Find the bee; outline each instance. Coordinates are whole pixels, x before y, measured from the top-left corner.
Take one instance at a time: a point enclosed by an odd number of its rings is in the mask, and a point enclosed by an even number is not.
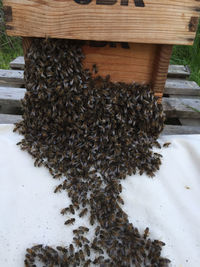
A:
[[[65,214],[69,211],[69,207],[65,207],[67,208],[63,208],[60,213],[63,215]]]
[[[73,239],[75,244],[76,244],[77,247],[82,247],[82,243],[81,242],[78,238],[74,237]]]
[[[84,263],[83,267],[89,267],[91,262],[91,260],[89,259]]]
[[[145,240],[148,236],[149,234],[149,228],[147,227],[144,232],[144,235],[143,236]]]
[[[74,248],[72,244],[70,244],[69,249],[69,250],[71,257],[74,253]]]
[[[61,192],[62,188],[62,184],[60,184],[55,188],[54,193]]]
[[[84,232],[89,232],[89,228],[82,226],[81,225],[78,229],[78,230],[82,230]]]
[[[86,237],[82,236],[79,238],[85,243],[89,243],[89,241]]]
[[[67,248],[59,246],[58,246],[55,248],[59,251],[64,253],[65,254],[69,253],[68,252]]]
[[[87,213],[88,209],[86,208],[85,208],[80,212],[79,217],[82,217]]]
[[[103,263],[101,262],[105,259],[104,258],[103,256],[98,256],[100,257],[95,258],[93,262],[94,264],[98,264]]]
[[[75,220],[75,218],[71,218],[73,219],[70,219],[64,222],[66,223],[63,224],[68,225],[74,224]]]
[[[167,142],[163,144],[163,147],[169,147],[171,144],[171,142]]]
[[[36,255],[33,249],[31,249],[27,248],[26,251],[31,255],[34,257],[36,256]]]
[[[94,225],[95,219],[95,217],[92,213],[90,216],[90,224],[93,225]]]
[[[85,244],[84,246],[84,250],[89,258],[90,255],[90,249],[88,244]]]
[[[33,263],[34,261],[34,257],[32,255],[28,254],[25,255],[25,256],[29,261],[29,262]]]
[[[85,257],[83,251],[81,250],[79,250],[79,256],[82,261],[85,261]]]
[[[34,246],[33,245],[32,250],[36,251],[42,249],[43,245],[41,244],[39,244]]]
[[[92,72],[95,74],[99,73],[98,72],[98,69],[96,65],[97,64],[93,64],[92,68]]]
[[[27,259],[24,260],[25,267],[31,267],[32,265],[31,263],[30,265]]]
[[[95,235],[98,236],[100,232],[100,228],[101,230],[100,226],[97,226],[95,230]]]
[[[117,199],[120,204],[124,205],[124,203],[123,199],[119,196],[117,196]]]
[[[74,205],[70,205],[69,208],[70,211],[74,216],[75,212],[73,206]]]

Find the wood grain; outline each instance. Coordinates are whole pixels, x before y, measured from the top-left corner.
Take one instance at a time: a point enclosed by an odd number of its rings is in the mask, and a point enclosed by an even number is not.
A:
[[[162,135],[181,135],[196,134],[200,134],[200,127],[196,126],[186,126],[170,125],[165,125],[164,129],[162,133]]]
[[[153,67],[157,49],[157,45],[149,44],[137,44],[129,43],[129,48],[127,49],[121,47],[121,44],[117,43],[115,47],[110,47],[108,43],[105,47],[92,47],[88,45],[83,46],[83,52],[85,56],[83,63],[84,68],[88,68],[92,73],[92,67],[95,63],[99,72],[95,75],[93,72],[93,76],[100,75],[104,77],[109,74],[112,82],[121,82],[132,83],[133,81],[141,83],[151,83]]]
[[[89,5],[84,5],[78,4],[73,0],[4,0],[4,5],[12,7],[12,21],[7,22],[7,33],[10,35],[28,37],[41,37],[62,38],[88,40],[111,41],[163,44],[179,44],[190,45],[193,43],[199,15],[200,2],[193,0],[144,0],[145,7],[139,7],[135,6],[134,1],[129,1],[128,7],[120,5],[120,1],[113,5],[96,5],[96,1],[92,1]]]
[[[154,63],[153,72],[151,80],[153,90],[155,94],[155,95],[159,97],[159,101],[160,103],[163,95],[164,89],[164,88],[167,77],[168,69],[173,47],[172,45],[158,45],[157,50],[156,57],[155,55]]]
[[[0,124],[13,124],[22,120],[22,116],[20,115],[4,114],[0,114]]]
[[[199,119],[200,117],[200,112],[195,111],[195,109],[199,109],[200,107],[200,99],[195,99],[181,98],[175,99],[177,98],[169,98],[163,97],[163,107],[167,117],[170,118],[178,117],[181,118],[190,118]],[[17,114],[21,114],[20,107],[21,106],[20,101],[24,97],[26,90],[27,89],[21,88],[14,88],[12,87],[8,88],[0,87],[0,113]],[[13,111],[13,108],[17,108],[17,113]],[[6,112],[3,111],[6,110]]]
[[[200,96],[200,88],[196,82],[192,81],[184,80],[185,79],[168,78],[166,81],[164,92],[166,94],[173,95],[192,96],[197,97],[195,96]]]

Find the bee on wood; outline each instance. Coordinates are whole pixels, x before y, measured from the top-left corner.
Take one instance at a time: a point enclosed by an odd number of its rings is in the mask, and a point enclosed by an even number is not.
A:
[[[98,72],[98,69],[96,65],[97,64],[93,64],[92,68],[92,72],[95,74],[99,73]]]
[[[79,217],[82,217],[87,214],[88,210],[89,209],[85,208],[80,212]]]
[[[163,147],[169,147],[171,144],[171,142],[167,142],[163,144]]]
[[[71,225],[74,224],[75,220],[75,218],[71,218],[73,219],[70,219],[64,222],[66,223],[63,224],[67,225]]]
[[[54,193],[61,192],[62,188],[62,184],[60,184],[55,188]]]

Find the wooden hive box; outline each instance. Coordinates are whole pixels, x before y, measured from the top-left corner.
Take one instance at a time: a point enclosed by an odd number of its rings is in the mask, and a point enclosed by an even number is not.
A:
[[[192,45],[194,40],[197,27],[200,8],[200,0],[3,0],[7,33],[12,36],[22,36],[25,54],[32,37],[57,38],[88,40],[83,48],[86,56],[84,63],[84,67],[92,69],[93,63],[98,66],[98,74],[103,76],[110,74],[112,81],[117,82],[121,81],[128,82],[150,83],[157,97],[162,98],[170,58],[172,50],[173,44],[188,45]]]

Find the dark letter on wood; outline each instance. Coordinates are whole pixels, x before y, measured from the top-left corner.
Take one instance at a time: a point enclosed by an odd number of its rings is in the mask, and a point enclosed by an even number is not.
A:
[[[118,1],[116,0],[96,0],[96,4],[99,5],[113,5]]]
[[[142,0],[134,0],[135,4],[135,6],[140,7],[144,7],[145,5],[144,6],[144,1]]]
[[[81,4],[88,4],[93,0],[74,0],[76,3]]]

